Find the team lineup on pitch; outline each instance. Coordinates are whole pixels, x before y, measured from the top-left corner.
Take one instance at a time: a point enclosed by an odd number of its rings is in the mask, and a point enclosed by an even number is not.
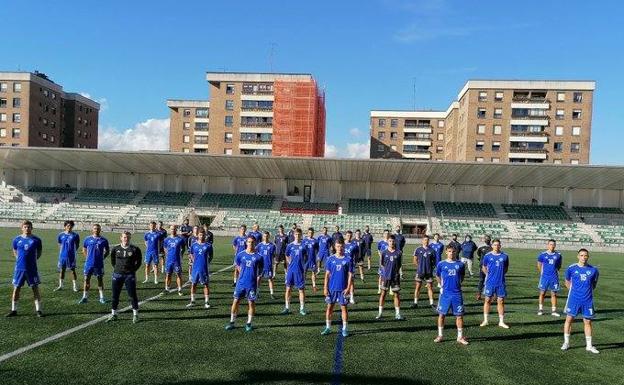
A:
[[[386,296],[393,298],[396,321],[406,320],[401,311],[401,284],[412,280],[403,278],[403,259],[404,237],[397,231],[392,235],[387,230],[376,246],[368,230],[342,233],[337,229],[330,237],[325,227],[316,239],[313,229],[308,229],[305,239],[296,224],[287,235],[281,226],[271,243],[269,233],[260,231],[257,223],[249,233],[244,225],[232,242],[234,258],[233,300],[229,320],[224,330],[234,330],[240,302],[247,299],[248,309],[245,331],[253,332],[256,306],[260,290],[267,299],[266,289],[259,290],[265,279],[268,283],[268,293],[272,301],[276,300],[274,289],[277,266],[285,266],[285,289],[283,315],[290,314],[290,299],[293,289],[298,291],[300,316],[307,316],[305,285],[308,271],[314,293],[318,292],[316,275],[324,268],[320,285],[326,306],[324,335],[331,334],[332,316],[335,304],[340,306],[342,323],[339,333],[341,337],[349,337],[348,306],[356,304],[359,282],[364,283],[364,270],[371,270],[371,260],[379,259],[378,286],[379,309],[375,319],[381,320]],[[62,291],[66,272],[71,270],[73,291],[78,292],[76,266],[78,250],[81,245],[85,257],[83,291],[79,304],[88,303],[91,275],[97,276],[99,303],[106,304],[104,296],[104,261],[109,255],[114,271],[112,278],[112,311],[106,322],[117,321],[120,294],[124,284],[131,299],[134,323],[139,322],[139,302],[136,285],[136,271],[145,262],[145,285],[153,272],[154,284],[158,284],[159,270],[165,273],[164,292],[145,301],[150,301],[172,291],[183,297],[183,287],[190,283],[190,301],[185,307],[195,307],[197,285],[204,289],[204,309],[210,309],[210,265],[212,261],[214,236],[207,228],[191,227],[186,220],[182,226],[171,225],[168,236],[161,224],[150,223],[150,230],[144,234],[145,257],[139,248],[130,243],[131,233],[123,231],[120,236],[120,244],[111,248],[99,225],[92,225],[92,234],[81,244],[72,221],[67,221],[63,232],[58,235],[59,253],[58,258],[59,284],[55,291]],[[410,308],[422,307],[418,301],[423,283],[426,288],[430,307],[438,313],[436,343],[442,342],[445,317],[449,312],[456,318],[457,342],[462,345],[470,344],[463,329],[465,311],[462,284],[466,274],[479,276],[477,299],[484,297],[482,327],[487,326],[491,302],[496,302],[500,328],[511,328],[505,321],[506,276],[509,265],[509,256],[501,250],[501,242],[484,237],[485,244],[478,248],[468,235],[462,244],[455,238],[444,248],[437,234],[430,245],[428,236],[422,236],[422,245],[414,250],[415,285],[414,298]],[[582,315],[585,324],[586,350],[592,353],[599,353],[592,343],[593,293],[598,277],[598,270],[587,263],[589,252],[582,248],[578,253],[578,263],[572,264],[565,272],[565,283],[570,292],[565,306],[566,317],[562,350],[570,349],[571,323],[578,314]],[[41,240],[32,233],[32,223],[25,221],[22,225],[22,234],[14,238],[12,245],[16,258],[13,282],[14,289],[8,317],[16,317],[21,287],[26,283],[33,288],[36,315],[43,317],[39,287],[40,279],[36,264],[43,247]],[[555,250],[556,242],[552,239],[537,260],[539,279],[538,315],[543,315],[544,295],[551,292],[551,316],[559,317],[556,306],[562,256]],[[182,258],[188,246],[189,281],[183,285]],[[479,261],[479,274],[473,274],[472,263],[476,251]],[[438,304],[434,305],[434,277],[438,283]],[[2,356],[3,361],[22,352]],[[176,289],[171,288],[173,275],[176,279]]]

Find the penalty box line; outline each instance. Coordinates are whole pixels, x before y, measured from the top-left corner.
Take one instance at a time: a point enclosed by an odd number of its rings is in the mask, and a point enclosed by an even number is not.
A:
[[[0,363],[39,347],[67,336],[74,333],[104,321],[109,318],[110,314],[107,314],[77,326],[51,336],[39,341],[0,356]],[[154,296],[146,299],[139,302],[139,306],[144,304],[160,298],[165,294],[162,292]],[[231,265],[210,274],[210,276],[230,269],[235,265]],[[127,306],[117,312],[122,313],[131,310],[131,306]],[[186,282],[182,287],[187,287],[190,282]]]

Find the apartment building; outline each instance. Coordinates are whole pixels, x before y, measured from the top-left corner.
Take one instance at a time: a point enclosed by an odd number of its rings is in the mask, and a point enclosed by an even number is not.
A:
[[[325,133],[325,104],[324,95],[311,74],[259,73],[237,73],[209,72],[205,75],[209,85],[209,100],[168,100],[167,104],[170,110],[170,151],[235,155],[322,157],[324,153]]]
[[[594,81],[537,81],[469,80],[446,111],[408,111],[374,110],[370,112],[371,143],[370,158],[401,158],[429,160],[526,163],[585,164],[589,162]]]
[[[98,127],[99,103],[76,93],[65,93],[62,86],[51,81],[45,74],[38,72],[0,72],[0,146],[64,147],[97,148],[98,138]]]

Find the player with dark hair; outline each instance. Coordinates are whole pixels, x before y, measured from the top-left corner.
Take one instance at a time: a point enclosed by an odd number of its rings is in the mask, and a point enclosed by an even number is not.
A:
[[[42,253],[42,242],[40,238],[32,234],[33,225],[31,221],[26,220],[22,222],[21,228],[22,234],[13,239],[12,244],[13,254],[15,258],[15,265],[13,279],[13,288],[11,306],[11,310],[6,317],[12,317],[17,316],[17,305],[20,295],[21,287],[26,283],[32,288],[36,313],[39,318],[43,316],[41,309],[41,297],[39,289],[40,279],[37,267],[37,261],[40,257]]]
[[[58,269],[59,271],[59,286],[54,291],[62,290],[66,269],[70,269],[72,273],[72,284],[74,293],[78,291],[77,283],[76,264],[76,255],[80,245],[80,235],[73,231],[75,221],[69,220],[64,222],[64,231],[58,235],[57,240],[59,247]]]
[[[433,294],[433,287],[432,287],[436,256],[434,251],[429,248],[429,238],[426,234],[422,236],[421,246],[414,250],[413,261],[416,268],[415,282],[414,301],[411,307],[416,309],[418,306],[418,300],[423,280],[424,281],[427,289],[430,307],[435,308]]]
[[[327,305],[325,315],[326,325],[325,329],[320,334],[327,335],[331,333],[331,321],[335,304],[340,304],[342,319],[342,328],[341,332],[343,337],[348,337],[348,312],[347,307],[350,287],[352,287],[353,274],[354,270],[351,258],[345,255],[343,248],[343,240],[339,238],[334,244],[336,249],[336,253],[328,258],[325,267],[324,291],[325,301]]]
[[[345,233],[345,237],[343,247],[345,256],[349,258],[352,264],[354,264],[354,261],[358,258],[359,252],[358,244],[353,238],[353,233],[350,229]],[[355,304],[354,289],[354,283],[352,279],[351,283],[349,300],[350,304]]]
[[[362,236],[362,238],[364,242],[364,255],[367,261],[367,270],[371,270],[371,257],[372,253],[373,237],[371,233],[370,232],[370,228],[367,224],[367,226],[365,226],[364,232]]]
[[[197,285],[203,285],[204,301],[204,308],[208,309],[210,308],[209,299],[210,290],[209,289],[209,282],[210,270],[209,266],[213,258],[213,249],[212,244],[207,242],[205,231],[203,228],[198,230],[196,241],[192,243],[189,255],[192,259],[190,275],[191,286],[190,295],[190,301],[187,307],[193,307],[195,304],[195,296]]]
[[[483,238],[484,245],[480,246],[477,250],[477,255],[479,262],[479,281],[477,287],[477,291],[476,300],[482,300],[482,293],[484,288],[485,276],[486,276],[483,270],[483,263],[485,255],[486,255],[492,251],[491,241],[491,237],[488,235],[484,235]]]
[[[357,246],[357,252],[354,259],[354,262],[358,269],[359,274],[361,282],[364,282],[364,274],[363,269],[365,254],[365,242],[362,236],[360,229],[356,229],[354,234],[355,236],[354,241]]]
[[[388,240],[390,236],[390,232],[386,229],[383,233],[383,236],[381,240],[377,242],[377,251],[379,259],[379,266],[381,266],[381,263],[382,253],[388,246]],[[379,267],[378,272],[378,290],[377,294],[381,294],[381,285],[382,283],[381,270]]]
[[[537,268],[540,275],[538,286],[539,291],[538,304],[538,315],[543,315],[543,307],[546,291],[550,291],[551,295],[551,316],[558,317],[561,315],[556,311],[557,305],[557,294],[560,288],[559,283],[559,270],[561,269],[562,261],[562,256],[559,252],[555,250],[556,246],[556,242],[554,239],[550,239],[547,244],[547,250],[538,255],[537,260]]]
[[[177,229],[177,225],[170,225],[170,235],[164,241],[164,248],[166,252],[165,281],[165,292],[171,292],[174,290],[170,288],[172,274],[176,274],[177,291],[179,296],[182,296],[182,257],[186,243],[185,239],[182,236],[178,235]]]
[[[258,289],[259,291],[261,280],[264,278],[268,280],[271,300],[275,300],[274,291],[273,260],[275,256],[276,248],[275,244],[270,242],[270,234],[268,231],[264,231],[262,236],[262,240],[256,247],[256,251],[262,258],[262,268],[260,273],[258,277]]]
[[[439,262],[436,268],[436,278],[439,282],[441,287],[437,310],[439,315],[437,323],[438,329],[438,335],[434,340],[437,344],[443,340],[443,331],[446,316],[450,310],[456,318],[457,336],[456,340],[459,344],[468,345],[468,342],[463,334],[463,329],[464,323],[463,321],[464,309],[462,289],[461,285],[465,275],[465,266],[463,262],[455,261],[453,255],[454,249],[448,245],[445,250],[446,256],[446,260]]]
[[[160,268],[161,274],[164,274],[166,254],[164,248],[164,241],[167,236],[167,231],[164,227],[162,221],[158,221],[157,227],[156,230],[160,236],[159,241],[158,253],[159,253],[160,264]]]
[[[259,266],[262,262],[262,257],[255,252],[255,240],[253,236],[246,237],[246,249],[238,253],[235,259],[235,268],[239,271],[238,280],[236,284],[233,296],[233,301],[231,311],[230,321],[225,328],[227,330],[233,330],[235,326],[235,321],[238,314],[239,305],[242,298],[246,298],[248,302],[248,317],[245,329],[246,332],[251,332],[253,329],[252,323],[255,312],[255,302],[257,298],[257,277]]]
[[[239,234],[233,238],[232,243],[233,250],[234,256],[234,263],[236,259],[236,256],[246,248],[247,228],[245,224],[242,224],[239,228]],[[237,286],[236,285],[239,269],[235,268],[233,274],[233,287]]]
[[[381,319],[386,296],[387,292],[390,291],[394,293],[395,320],[404,320],[400,313],[400,271],[402,264],[402,253],[395,245],[395,238],[392,234],[388,239],[388,246],[381,253],[381,263],[380,267],[381,285],[381,291],[379,299],[379,310],[376,319]]]
[[[106,303],[104,296],[103,280],[104,270],[104,259],[109,255],[110,251],[109,243],[107,239],[101,235],[101,226],[95,223],[92,227],[92,235],[86,238],[83,243],[83,254],[86,258],[84,269],[84,275],[83,296],[79,302],[81,304],[88,302],[88,292],[90,289],[90,283],[92,275],[96,276],[98,284],[99,298],[99,302],[103,304]]]
[[[285,279],[285,306],[281,313],[282,314],[290,314],[290,302],[292,287],[296,288],[299,292],[300,314],[304,316],[307,314],[305,307],[305,267],[307,255],[307,251],[305,245],[301,242],[302,234],[301,229],[297,228],[294,232],[294,241],[287,246],[286,253],[286,258],[288,266]]]
[[[327,227],[323,227],[320,234],[317,238],[318,248],[317,261],[317,265],[319,269],[323,266],[324,267],[325,260],[330,256],[333,245],[333,241],[332,237],[328,235],[328,231]]]
[[[277,267],[278,264],[282,263],[285,274],[287,267],[286,260],[285,256],[286,248],[289,242],[288,240],[288,236],[285,234],[283,225],[279,225],[278,229],[278,233],[274,236],[275,252],[275,256],[273,264],[273,277],[276,277]]]
[[[507,254],[501,251],[501,241],[495,238],[492,242],[492,251],[484,257],[482,270],[486,274],[484,291],[485,299],[483,310],[484,319],[480,326],[483,327],[488,325],[488,317],[493,296],[496,295],[497,299],[497,309],[499,317],[499,321],[498,326],[505,329],[509,329],[509,327],[504,321],[504,312],[505,308],[504,304],[506,295],[506,285],[505,278],[509,265],[509,258]]]
[[[142,283],[147,283],[149,280],[149,269],[151,265],[152,267],[154,278],[154,284],[158,284],[158,271],[159,253],[159,249],[161,241],[161,234],[156,228],[156,222],[152,221],[149,225],[149,231],[144,234],[145,250],[145,279]]]
[[[472,240],[471,234],[467,234],[464,241],[461,245],[461,260],[467,268],[468,272],[471,278],[473,276],[472,265],[475,251],[477,250],[477,246]]]
[[[112,277],[112,306],[111,315],[106,322],[118,320],[117,310],[121,291],[124,285],[131,300],[131,305],[133,312],[133,317],[132,322],[136,324],[139,320],[138,316],[139,304],[136,287],[136,272],[139,268],[141,264],[142,256],[141,250],[134,245],[130,244],[131,234],[127,231],[123,231],[120,237],[120,244],[113,247],[111,251],[111,261],[114,271]]]
[[[458,235],[455,232],[453,235],[452,233],[452,238],[448,245],[452,247],[454,250],[454,258],[455,260],[459,260],[459,257],[461,249],[461,245],[457,240]]]
[[[306,250],[307,259],[305,265],[305,272],[311,271],[311,277],[313,292],[317,292],[316,280],[316,276],[318,272],[317,257],[318,252],[319,248],[317,239],[314,236],[314,230],[311,226],[307,231],[307,234],[302,241],[302,243]]]

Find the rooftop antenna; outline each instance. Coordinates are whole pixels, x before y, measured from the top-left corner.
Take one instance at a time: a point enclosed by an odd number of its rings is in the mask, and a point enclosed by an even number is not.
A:
[[[274,53],[276,45],[276,43],[272,42],[270,43],[269,60],[269,66],[270,72],[273,72],[274,70],[273,65]]]

